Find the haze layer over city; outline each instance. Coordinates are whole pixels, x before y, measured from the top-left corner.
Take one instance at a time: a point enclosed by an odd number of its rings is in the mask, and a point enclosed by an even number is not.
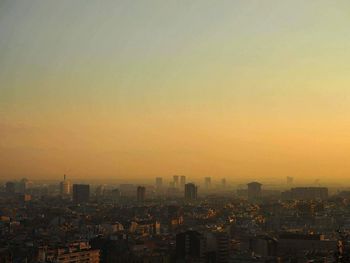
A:
[[[60,180],[65,173],[73,180],[109,180],[151,182],[158,176],[171,177],[177,173],[198,180],[208,176],[219,181],[222,177],[233,182],[248,182],[253,179],[265,182],[284,182],[286,176],[293,176],[296,182],[310,184],[317,180],[324,184],[345,184],[350,173],[349,134],[350,92],[349,85],[350,5],[348,1],[150,1],[2,1],[0,7],[0,179]]]

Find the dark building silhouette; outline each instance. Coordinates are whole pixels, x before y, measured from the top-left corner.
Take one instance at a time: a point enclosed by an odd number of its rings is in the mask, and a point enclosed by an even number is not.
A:
[[[180,184],[181,190],[185,190],[184,189],[186,182],[186,176],[180,176]]]
[[[90,186],[85,184],[74,184],[73,187],[73,201],[76,203],[81,203],[88,202],[90,197]]]
[[[215,233],[216,241],[216,262],[219,263],[228,263],[229,261],[229,252],[230,246],[229,248],[230,240],[228,234],[225,232],[217,232],[219,233]]]
[[[145,200],[146,188],[141,186],[138,186],[137,189],[137,201],[140,202],[144,202]]]
[[[260,199],[261,195],[261,186],[263,185],[257,182],[252,182],[248,184],[248,200],[252,201]]]
[[[178,261],[185,262],[200,262],[202,261],[200,260],[205,258],[206,246],[206,242],[205,237],[198,232],[196,231],[185,231],[187,232],[180,233],[176,235],[176,258]]]
[[[179,187],[179,176],[178,175],[174,175],[173,178],[174,187],[177,188]]]
[[[196,185],[192,183],[187,183],[189,184],[185,184],[185,199],[188,200],[196,200],[197,198],[197,187]]]
[[[24,178],[18,183],[18,192],[22,194],[24,194],[27,192],[29,181],[28,183],[28,179]]]

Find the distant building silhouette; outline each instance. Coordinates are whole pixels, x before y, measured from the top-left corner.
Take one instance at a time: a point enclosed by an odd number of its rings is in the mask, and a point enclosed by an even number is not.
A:
[[[203,235],[196,231],[192,231],[190,230],[176,235],[176,258],[177,262],[205,262],[206,243],[206,239]]]
[[[137,201],[139,202],[143,202],[145,201],[146,189],[146,188],[142,186],[138,186],[137,189]]]
[[[252,201],[257,200],[261,198],[261,186],[263,185],[257,182],[250,182],[252,183],[248,183],[248,200]]]
[[[206,191],[207,190],[211,188],[211,177],[205,177],[204,182]]]
[[[29,183],[28,179],[24,178],[19,182],[18,187],[18,192],[22,194],[25,194],[26,193],[28,189]]]
[[[72,185],[70,181],[66,179],[66,175],[64,175],[64,178],[62,182],[60,182],[60,192],[61,196],[66,196],[70,195],[72,190],[71,191]]]
[[[89,201],[90,197],[90,186],[86,184],[74,184],[73,187],[73,201],[76,203],[84,203]]]
[[[186,176],[181,176],[180,179],[180,186],[181,190],[185,190],[184,189],[186,182]]]
[[[174,175],[173,178],[174,187],[177,188],[179,187],[179,176],[178,175]]]
[[[196,185],[192,183],[187,183],[189,184],[185,184],[185,199],[188,200],[196,200],[197,198],[197,187]]]

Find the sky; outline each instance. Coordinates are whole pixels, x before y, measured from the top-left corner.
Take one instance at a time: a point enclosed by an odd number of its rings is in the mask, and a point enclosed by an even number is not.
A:
[[[247,181],[253,179],[262,181],[285,180],[286,176],[293,176],[297,182],[315,181],[344,183],[350,174],[350,2],[346,0],[235,0],[151,1],[33,0],[0,0],[0,178],[58,179],[65,173],[72,178],[94,179],[98,178],[147,180],[156,176],[170,177],[174,174],[182,174],[194,179],[210,176],[216,179]]]

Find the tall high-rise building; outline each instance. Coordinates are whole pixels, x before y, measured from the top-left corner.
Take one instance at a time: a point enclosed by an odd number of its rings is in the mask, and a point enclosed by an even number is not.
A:
[[[178,233],[176,236],[176,260],[180,262],[205,262],[206,245],[206,241],[205,236],[198,232],[190,230],[182,233]]]
[[[178,175],[174,175],[173,177],[174,187],[177,188],[179,187],[179,176]]]
[[[90,195],[90,186],[86,184],[73,184],[73,201],[76,203],[84,203],[89,201]]]
[[[15,192],[15,183],[13,182],[7,182],[5,187],[7,195],[8,194],[14,194]]]
[[[160,190],[163,186],[163,178],[161,177],[156,177],[156,181],[155,182],[157,191],[158,190]]]
[[[146,189],[146,188],[142,186],[138,186],[137,189],[137,201],[139,202],[143,202],[145,201]]]
[[[294,181],[294,178],[293,177],[287,176],[286,180],[288,185],[292,185]]]
[[[230,241],[228,234],[225,232],[217,232],[216,234],[215,232],[216,242],[216,262],[219,263],[228,263],[229,261]]]
[[[252,201],[260,199],[261,195],[261,186],[263,185],[257,182],[252,182],[248,184],[248,200]]]
[[[180,178],[180,188],[183,190],[186,183],[186,176],[183,176],[183,174]]]
[[[185,184],[185,199],[188,200],[196,200],[197,198],[197,190],[198,190],[196,185],[192,183],[189,183]]]
[[[64,178],[62,182],[60,182],[60,192],[61,196],[68,196],[70,195],[72,190],[71,191],[72,186],[71,182],[68,180],[67,179],[65,174],[64,177]]]
[[[206,191],[207,190],[211,188],[211,177],[205,177],[204,182]]]

